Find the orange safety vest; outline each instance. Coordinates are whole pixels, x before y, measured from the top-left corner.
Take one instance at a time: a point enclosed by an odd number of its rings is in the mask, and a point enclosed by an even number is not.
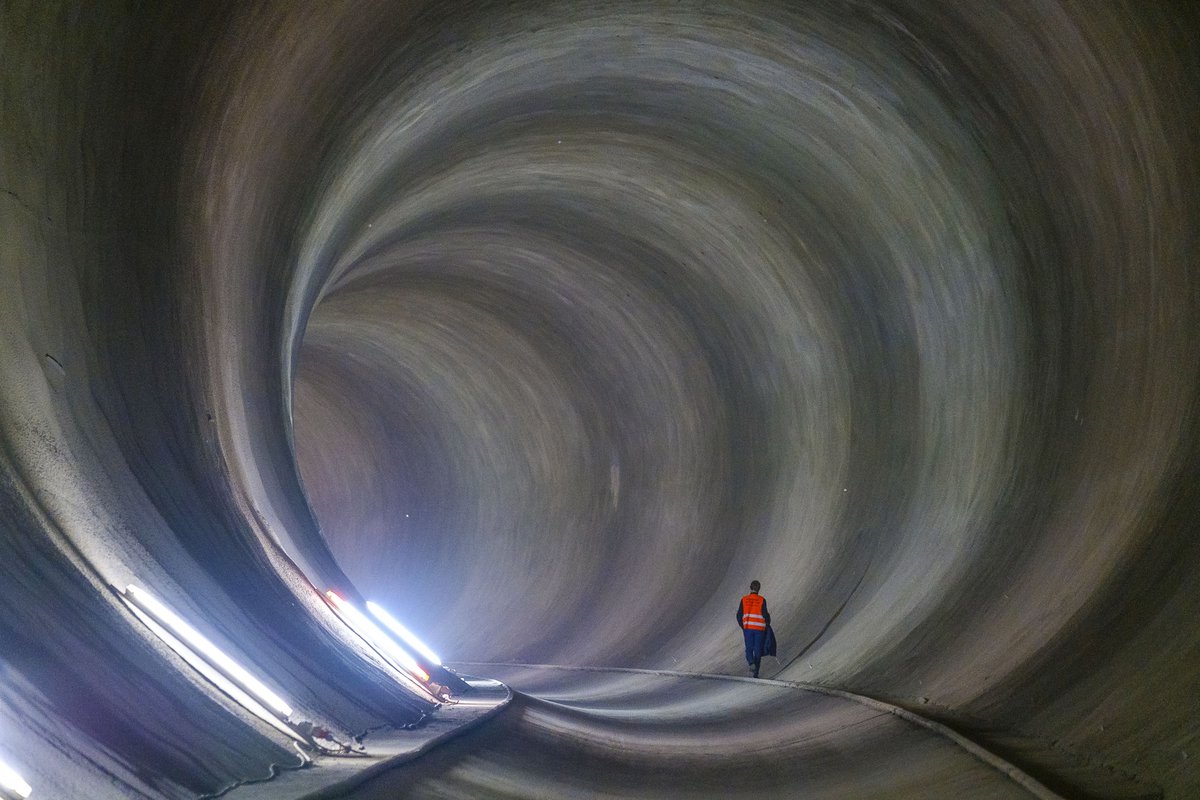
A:
[[[742,597],[742,629],[765,631],[767,627],[766,620],[762,613],[765,599],[759,594],[750,594]]]

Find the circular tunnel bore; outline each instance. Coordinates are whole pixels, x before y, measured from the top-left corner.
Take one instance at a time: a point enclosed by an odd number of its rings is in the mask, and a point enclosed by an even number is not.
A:
[[[4,8],[3,146],[0,150],[3,516],[0,531],[0,756],[54,764],[41,778],[92,796],[192,797],[281,764],[289,745],[212,694],[133,628],[109,587],[142,580],[255,665],[311,719],[345,732],[411,721],[429,710],[345,646],[312,588],[333,587],[384,603],[451,660],[742,674],[734,607],[751,578],[762,580],[781,646],[768,675],[874,697],[948,726],[1068,797],[1186,797],[1200,790],[1194,686],[1200,677],[1198,318],[1197,10],[1189,3],[789,2],[363,2],[339,6],[294,4],[10,5]],[[582,715],[619,753],[625,713],[629,743],[656,730],[653,690],[605,698],[607,683],[584,678],[559,693],[517,668],[525,694],[505,723],[530,741]],[[457,745],[514,786],[565,786],[490,728]],[[780,736],[823,715],[791,699],[765,725]],[[695,693],[680,729],[726,735]],[[812,784],[832,797],[857,791],[832,768]],[[450,752],[422,767],[425,781],[448,780]],[[895,775],[894,793],[925,791]],[[799,785],[780,761],[777,786]]]

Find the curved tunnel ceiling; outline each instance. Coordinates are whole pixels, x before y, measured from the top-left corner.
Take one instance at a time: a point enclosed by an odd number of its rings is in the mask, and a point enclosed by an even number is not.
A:
[[[109,587],[144,581],[198,620],[207,635],[258,662],[310,718],[350,730],[407,721],[428,710],[350,648],[312,587],[383,601],[450,659],[742,673],[733,608],[751,577],[762,581],[782,647],[771,676],[843,689],[909,707],[992,745],[1072,797],[1189,796],[1198,791],[1200,391],[1196,9],[1187,3],[979,2],[613,2],[585,3],[160,4],[132,15],[114,3],[5,6],[0,209],[3,513],[0,541],[0,752],[67,753],[64,784],[118,786],[150,796],[194,796],[277,762],[288,747],[175,666],[131,621]]]

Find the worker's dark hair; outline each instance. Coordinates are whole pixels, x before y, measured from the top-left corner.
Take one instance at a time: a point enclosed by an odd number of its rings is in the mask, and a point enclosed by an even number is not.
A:
[[[760,590],[761,586],[760,582],[757,580],[753,580],[750,585],[750,590],[753,592],[757,592]]]

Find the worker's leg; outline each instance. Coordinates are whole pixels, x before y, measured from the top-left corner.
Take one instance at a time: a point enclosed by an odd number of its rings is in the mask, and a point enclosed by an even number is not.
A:
[[[744,635],[746,655],[747,662],[753,677],[758,677],[759,668],[765,639],[765,632],[757,630],[744,629]]]

